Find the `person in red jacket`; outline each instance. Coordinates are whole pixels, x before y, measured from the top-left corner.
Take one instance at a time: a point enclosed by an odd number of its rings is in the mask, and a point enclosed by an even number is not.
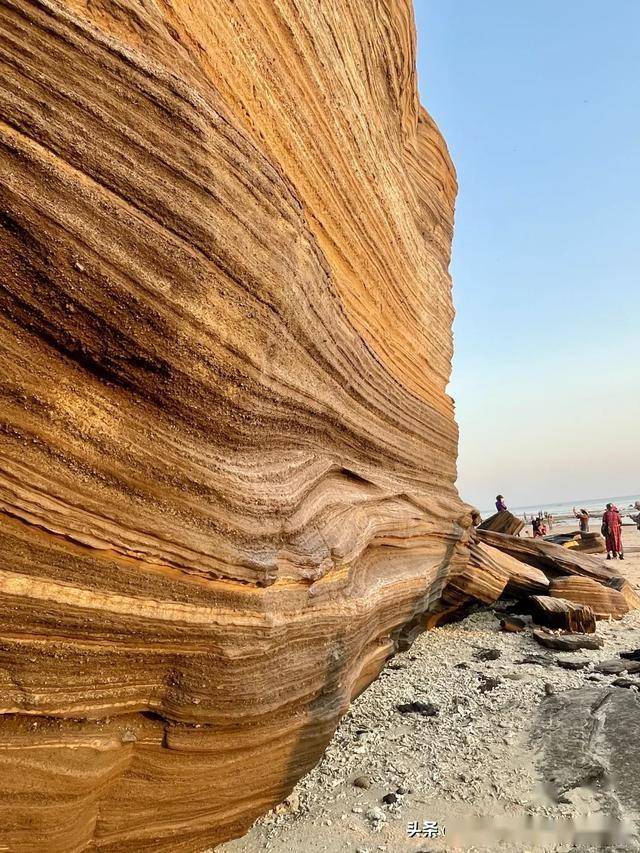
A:
[[[607,503],[605,512],[602,521],[602,533],[606,538],[607,559],[617,558],[624,559],[622,540],[622,533],[621,529],[622,525],[621,518],[618,508],[611,503]]]

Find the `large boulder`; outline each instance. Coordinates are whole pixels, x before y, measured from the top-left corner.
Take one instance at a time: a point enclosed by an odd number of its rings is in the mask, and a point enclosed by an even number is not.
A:
[[[2,448],[0,472],[0,772],[2,844],[13,851],[197,851],[240,833],[287,793],[320,756],[349,700],[367,685],[407,633],[427,623],[449,578],[465,571],[472,514],[455,492],[457,431],[446,387],[450,375],[452,306],[448,269],[456,181],[445,143],[417,98],[413,14],[408,0],[372,4],[225,0],[210,4],[12,0],[1,5],[0,258]]]

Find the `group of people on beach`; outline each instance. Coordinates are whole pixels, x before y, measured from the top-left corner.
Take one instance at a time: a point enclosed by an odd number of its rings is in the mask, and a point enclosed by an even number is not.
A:
[[[547,535],[552,526],[552,522],[547,513],[544,514],[540,513],[536,516],[532,517],[531,524],[532,524],[533,538],[540,538]]]
[[[554,520],[554,516],[547,512],[540,511],[536,516],[532,514],[530,520],[527,516],[527,513],[524,513],[523,518],[526,523],[531,522],[533,531],[533,538],[540,538],[547,535],[553,527]],[[504,501],[504,495],[496,495],[496,508],[498,512],[507,511],[507,507]]]
[[[608,560],[615,559],[625,560],[622,539],[622,517],[618,508],[612,503],[607,503],[606,508],[602,516],[601,532],[605,539]],[[534,538],[539,538],[547,535],[549,530],[553,527],[553,516],[541,510],[537,516],[531,516],[531,521]],[[580,533],[589,533],[590,512],[583,508],[577,510],[573,506],[573,513],[579,524]],[[503,495],[497,495],[495,504],[498,512],[508,511]],[[640,501],[635,501],[635,508],[639,514],[630,516],[640,531]],[[523,521],[528,521],[526,512]]]
[[[624,559],[624,553],[622,539],[622,517],[618,507],[611,503],[607,503],[605,511],[602,516],[601,533],[605,538],[607,554],[607,559]],[[582,507],[578,512],[574,506],[573,510],[574,516],[578,519],[581,533],[589,533],[589,525],[590,513]],[[630,515],[640,531],[640,511],[638,515]],[[635,509],[640,510],[640,501],[635,501]]]

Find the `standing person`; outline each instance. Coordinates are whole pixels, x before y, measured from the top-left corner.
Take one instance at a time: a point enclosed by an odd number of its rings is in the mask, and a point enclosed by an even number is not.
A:
[[[607,503],[605,512],[602,521],[602,532],[606,539],[607,559],[617,558],[624,559],[622,540],[622,533],[621,529],[622,525],[621,518],[618,508],[611,503]]]
[[[640,532],[640,501],[636,501],[634,505],[635,509],[639,511],[637,515],[630,515],[631,519],[636,523],[637,527],[637,528]]]
[[[504,501],[504,497],[501,495],[496,495],[496,501],[495,505],[498,512],[507,511],[507,507]]]
[[[579,520],[579,528],[581,533],[589,533],[589,522],[590,516],[587,510],[582,507],[578,513],[575,507],[573,507],[573,513],[575,517]]]
[[[533,537],[536,538],[541,534],[539,534],[540,522],[540,518],[535,515],[532,519],[532,527]]]

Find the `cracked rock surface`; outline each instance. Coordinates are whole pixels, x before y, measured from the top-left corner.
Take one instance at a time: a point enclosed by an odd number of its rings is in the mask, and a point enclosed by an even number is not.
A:
[[[601,688],[589,687],[576,688],[548,698],[542,704],[540,734],[543,747],[542,771],[555,800],[569,802],[565,794],[576,789],[584,789],[608,805],[612,814],[619,818],[640,813],[640,693],[613,685]]]

